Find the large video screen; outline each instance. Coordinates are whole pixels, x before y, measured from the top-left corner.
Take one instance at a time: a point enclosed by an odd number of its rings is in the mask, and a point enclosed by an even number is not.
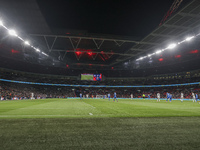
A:
[[[93,74],[81,74],[81,80],[88,80],[93,81]]]
[[[102,81],[102,74],[81,74],[81,80],[95,81]]]

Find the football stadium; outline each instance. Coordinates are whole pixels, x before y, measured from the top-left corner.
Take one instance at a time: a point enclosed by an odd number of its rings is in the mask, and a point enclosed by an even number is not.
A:
[[[154,149],[158,150],[167,149],[200,149],[200,99],[200,0],[166,0],[162,1],[156,0],[116,1],[112,0],[108,1],[52,0],[0,0],[0,137],[1,150],[23,150],[32,149],[42,150],[91,149],[95,150],[102,149],[117,149],[122,150],[131,149]]]

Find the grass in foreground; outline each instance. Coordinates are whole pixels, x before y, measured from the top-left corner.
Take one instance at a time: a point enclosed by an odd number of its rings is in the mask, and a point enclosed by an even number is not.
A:
[[[4,149],[25,150],[30,149],[45,150],[43,149],[54,150],[79,149],[117,149],[121,150],[130,149],[160,149],[171,149],[200,149],[199,137],[200,133],[200,117],[167,117],[165,118],[92,118],[94,119],[86,118],[73,118],[47,119],[6,119],[0,120],[0,141],[1,149],[6,150]]]
[[[72,118],[99,117],[159,117],[182,116],[200,116],[200,106],[198,103],[194,103],[190,101],[186,101],[182,103],[179,101],[174,101],[171,103],[166,103],[165,101],[157,102],[154,100],[127,100],[123,99],[118,102],[119,103],[105,100],[100,100],[92,99],[88,100],[70,99],[48,99],[44,100],[27,100],[5,101],[0,101],[0,118],[67,118],[74,117]]]
[[[188,102],[173,101],[172,103],[166,103],[164,100],[159,103],[155,101],[141,100],[121,100],[117,103],[109,102],[106,100],[75,100],[54,99],[50,100],[0,101],[0,141],[1,149],[16,149],[14,150],[33,149],[41,150],[48,149],[59,149],[57,150],[67,149],[148,149],[200,149],[199,137],[200,133],[200,117],[193,117],[196,116],[200,116],[200,105],[196,103]],[[186,117],[179,117],[181,116],[188,116]]]

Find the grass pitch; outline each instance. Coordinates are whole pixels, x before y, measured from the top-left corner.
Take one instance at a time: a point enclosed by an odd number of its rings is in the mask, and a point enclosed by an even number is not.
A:
[[[199,134],[200,136],[200,104],[189,101],[185,101],[182,103],[179,101],[172,101],[172,103],[166,103],[165,101],[157,102],[154,100],[127,100],[123,99],[118,102],[106,101],[108,100],[86,99],[82,100],[76,99],[47,99],[43,100],[25,100],[3,101],[0,102],[0,144],[2,149],[54,149],[137,149],[200,149]]]

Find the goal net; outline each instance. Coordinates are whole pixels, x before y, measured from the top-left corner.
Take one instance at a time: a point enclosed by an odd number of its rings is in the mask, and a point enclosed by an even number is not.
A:
[[[106,95],[96,95],[97,100],[98,99],[101,99],[106,98]]]

